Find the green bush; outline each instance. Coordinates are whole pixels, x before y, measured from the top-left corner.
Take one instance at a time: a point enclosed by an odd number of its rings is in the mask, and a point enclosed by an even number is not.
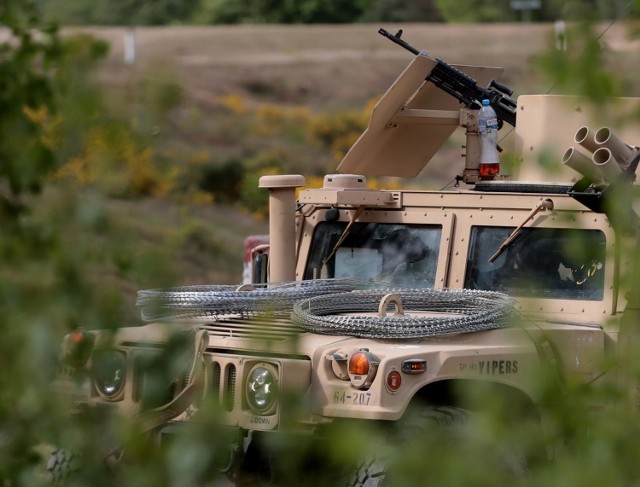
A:
[[[357,21],[370,7],[373,0],[292,0],[285,2],[279,2],[272,0],[203,0],[200,13],[196,16],[201,22],[217,24],[258,23],[347,23]]]
[[[75,0],[71,2],[63,0],[43,0],[42,5],[43,13],[47,19],[66,24],[84,25],[88,24],[97,25],[164,25],[188,21],[199,4],[199,0],[164,0],[141,2],[133,0]]]
[[[253,215],[259,218],[266,218],[268,215],[268,192],[259,187],[259,180],[261,176],[282,173],[282,162],[277,155],[270,151],[266,151],[258,154],[245,162],[247,168],[242,183],[242,188],[239,197],[241,207]]]
[[[199,178],[198,187],[203,191],[211,193],[217,202],[229,204],[237,201],[238,196],[242,188],[246,170],[243,164],[243,161],[237,158],[232,158],[227,161],[222,163],[209,162],[200,168],[201,173]]]

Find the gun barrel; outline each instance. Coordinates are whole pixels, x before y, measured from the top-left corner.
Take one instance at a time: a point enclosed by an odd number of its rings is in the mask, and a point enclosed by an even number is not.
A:
[[[383,28],[379,28],[378,34],[380,34],[409,51],[415,55],[419,55],[420,51],[408,43],[401,39],[402,29],[395,35],[391,34]]]
[[[468,108],[477,109],[481,107],[483,99],[488,99],[502,125],[502,121],[506,122],[515,127],[516,123],[516,101],[510,98],[513,92],[508,87],[493,80],[487,89],[478,85],[477,81],[460,70],[440,59],[436,58],[437,63],[425,80],[430,81],[442,90],[454,97]],[[378,33],[416,55],[420,55],[420,51],[401,39],[402,29],[394,35],[380,27]]]

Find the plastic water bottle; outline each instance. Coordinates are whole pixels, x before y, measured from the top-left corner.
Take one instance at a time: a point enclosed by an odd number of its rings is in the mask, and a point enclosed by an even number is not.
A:
[[[490,178],[498,175],[500,168],[497,147],[497,131],[498,129],[497,116],[488,99],[482,100],[482,107],[479,112],[478,123],[478,130],[480,138],[480,149],[481,147],[479,166],[479,174],[481,178]]]

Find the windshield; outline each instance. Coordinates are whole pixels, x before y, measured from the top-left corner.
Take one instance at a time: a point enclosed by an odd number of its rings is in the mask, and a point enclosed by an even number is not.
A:
[[[305,279],[350,277],[367,278],[409,287],[434,287],[442,227],[435,225],[421,225],[366,223],[356,223],[352,225],[342,243],[332,255],[335,246],[347,226],[347,222],[322,222],[315,229],[310,255],[305,274]]]
[[[514,296],[558,299],[599,300],[603,299],[604,289],[604,270],[606,250],[605,236],[601,231],[593,230],[538,228],[522,228],[521,233],[505,251],[492,264],[488,261],[491,256],[501,245],[514,228],[504,227],[477,227],[472,228],[469,254],[465,279],[465,288],[500,291]]]

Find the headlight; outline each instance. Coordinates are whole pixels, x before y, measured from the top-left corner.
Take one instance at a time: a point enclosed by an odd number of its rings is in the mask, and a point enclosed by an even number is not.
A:
[[[107,399],[116,400],[123,390],[125,384],[126,374],[126,356],[121,352],[110,350],[96,353],[93,359],[92,366],[92,374],[94,386],[99,394]]]
[[[267,414],[272,412],[276,405],[277,386],[276,369],[272,366],[268,364],[258,364],[250,372],[247,380],[246,389],[246,395],[248,404],[253,411],[260,414]]]

